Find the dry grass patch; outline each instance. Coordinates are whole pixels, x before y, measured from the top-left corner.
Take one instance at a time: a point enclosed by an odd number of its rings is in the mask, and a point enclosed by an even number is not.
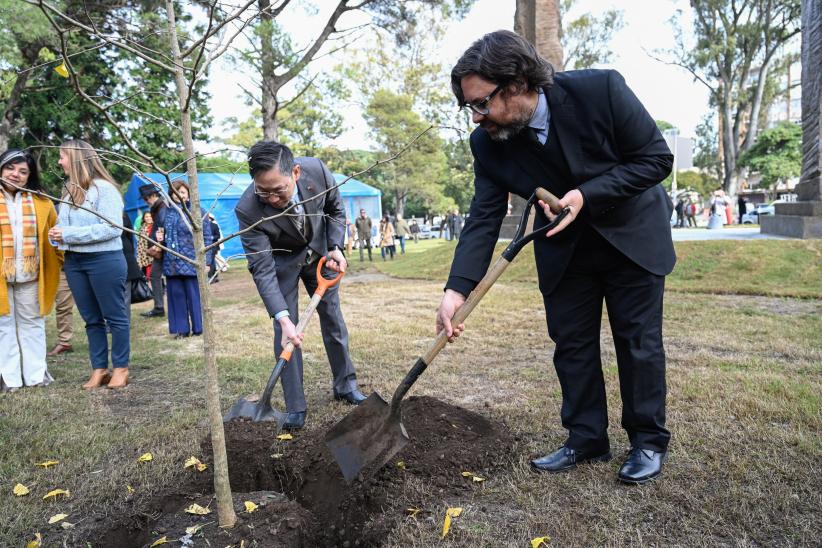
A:
[[[620,405],[615,359],[606,320],[600,337],[610,406],[612,446],[619,459],[557,475],[535,475],[527,467],[528,458],[556,449],[566,435],[559,424],[560,389],[553,368],[541,297],[534,286],[502,279],[468,320],[468,330],[457,343],[446,348],[412,390],[470,409],[507,425],[515,436],[517,460],[458,497],[433,485],[410,481],[396,488],[398,500],[423,510],[415,517],[400,514],[386,546],[527,546],[532,537],[550,535],[554,545],[815,545],[822,534],[818,514],[822,486],[817,469],[822,455],[820,400],[822,385],[822,301],[677,293],[666,296],[665,337],[668,355],[668,421],[674,437],[664,477],[652,485],[634,489],[616,483],[615,474],[628,441],[619,427]],[[69,513],[68,521],[93,520],[134,510],[138,503],[181,478],[183,460],[197,451],[205,430],[200,339],[170,340],[164,320],[144,320],[136,314],[150,305],[134,306],[133,384],[121,392],[83,392],[78,387],[88,374],[84,337],[77,317],[77,351],[54,361],[50,369],[59,382],[46,389],[29,389],[0,397],[0,499],[0,546],[16,546],[36,531],[44,533],[49,544],[83,545],[83,539],[45,522],[53,513]],[[411,365],[433,340],[434,312],[442,293],[442,282],[390,279],[357,264],[340,289],[354,358],[363,389],[389,395]],[[215,287],[223,408],[247,394],[261,392],[273,364],[271,323],[245,269],[233,268]],[[305,338],[305,386],[309,404],[308,431],[326,428],[349,410],[332,399],[330,375],[316,317]],[[438,540],[447,506],[465,507],[445,541]],[[72,490],[71,499],[45,504],[40,497],[55,486]],[[32,488],[29,497],[12,497],[10,488],[18,481]],[[33,465],[51,457],[61,462],[45,471]],[[137,457],[148,450],[155,456],[151,463],[137,464]],[[276,390],[274,405],[282,408],[280,390]]]

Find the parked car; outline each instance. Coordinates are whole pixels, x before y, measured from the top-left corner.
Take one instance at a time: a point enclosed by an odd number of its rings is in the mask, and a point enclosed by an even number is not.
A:
[[[430,227],[426,224],[421,224],[420,227],[420,231],[418,235],[419,240],[420,239],[429,239],[433,237]]]
[[[752,210],[742,215],[742,224],[759,224],[759,218],[763,215],[773,215],[775,212],[775,204],[781,202],[780,199],[769,204],[759,204]]]

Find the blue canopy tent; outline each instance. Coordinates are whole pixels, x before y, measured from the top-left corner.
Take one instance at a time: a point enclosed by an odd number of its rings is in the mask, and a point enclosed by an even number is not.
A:
[[[238,222],[234,214],[234,207],[245,190],[253,182],[247,173],[238,174],[226,173],[198,173],[198,180],[202,208],[212,212],[218,223],[224,236],[234,233],[239,229]],[[381,191],[354,179],[350,180],[340,187],[341,196],[349,219],[353,220],[359,213],[359,208],[364,208],[372,219],[378,219],[381,214]],[[139,187],[150,182],[158,185],[167,191],[166,177],[159,173],[134,174],[124,196],[125,210],[133,222],[148,208],[140,196]],[[243,253],[242,246],[238,237],[226,242],[221,254],[226,258]],[[188,178],[186,173],[171,173],[171,181]],[[335,179],[338,183],[345,179],[344,175],[334,174]]]
[[[373,220],[372,233],[382,215],[381,204],[381,191],[356,179],[350,179],[340,187],[340,192],[346,212],[347,219],[353,223],[356,218],[359,214],[360,209],[365,209],[367,214]],[[334,174],[335,181],[339,184],[346,179],[346,176],[341,174]]]

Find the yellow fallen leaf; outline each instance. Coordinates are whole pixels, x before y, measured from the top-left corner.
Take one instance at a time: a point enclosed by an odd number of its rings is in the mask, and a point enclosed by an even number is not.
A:
[[[420,508],[416,508],[412,507],[411,508],[407,508],[406,510],[409,514],[409,516],[414,517],[422,510]]]
[[[482,482],[486,479],[478,476],[473,476],[472,481],[475,482]]]
[[[155,541],[155,542],[151,544],[149,548],[153,548],[160,545],[168,543],[168,541],[167,536],[163,536]]]
[[[65,64],[65,62],[61,63],[61,64],[54,68],[54,70],[56,73],[64,78],[68,78],[69,76],[69,72]]]
[[[205,515],[211,513],[211,510],[203,507],[195,503],[194,503],[184,510],[187,513],[199,515]]]
[[[405,465],[404,461],[398,461],[396,464],[397,468],[404,470],[406,469],[406,463]]]
[[[199,463],[194,467],[198,470],[196,471],[202,472],[207,469],[207,465],[204,463]]]
[[[198,532],[203,528],[203,525],[197,525],[186,528],[185,531],[188,535],[194,535]]]
[[[454,508],[448,508],[446,512],[441,538],[445,538],[448,533],[450,529],[451,523],[452,518],[459,517],[461,514],[463,509],[459,507]]]
[[[53,524],[58,522],[64,519],[69,516],[67,514],[60,513],[53,515],[48,521],[49,524]]]
[[[547,545],[550,538],[549,536],[546,536],[542,537],[537,537],[531,540],[531,547],[534,548],[539,548],[540,546]]]
[[[245,548],[244,540],[241,540],[239,547],[240,548]]]
[[[145,453],[137,458],[138,462],[149,462],[153,460],[153,455],[149,452]]]
[[[472,477],[475,475],[471,472],[465,471],[460,474],[464,477]]]
[[[271,455],[271,458],[275,459],[279,459],[283,457],[285,455],[281,453],[276,453]]]
[[[59,460],[49,460],[39,463],[37,463],[36,466],[44,468],[48,468],[55,465],[59,464]]]
[[[192,467],[200,463],[199,459],[193,456],[190,456],[184,463],[184,467],[187,468]]]
[[[42,536],[39,532],[35,534],[35,539],[30,541],[26,544],[26,548],[40,548],[42,540]]]
[[[286,433],[284,434],[278,435],[277,438],[279,440],[286,441],[291,440],[294,438],[293,437],[290,433]]]
[[[65,530],[71,529],[75,527],[75,525],[76,524],[64,521],[62,522],[61,523],[61,527]]]
[[[18,483],[14,486],[13,490],[13,494],[19,497],[24,496],[30,493],[29,489],[25,486],[22,484]]]
[[[245,501],[244,504],[246,512],[251,513],[255,511],[258,507],[258,505],[253,502],[249,501]]]
[[[63,495],[70,498],[70,491],[62,489],[55,489],[48,492],[43,498],[44,501],[50,498],[55,498],[59,496],[59,495]]]
[[[135,490],[132,486],[128,485],[126,487],[127,491],[129,494],[133,494],[135,491]]]

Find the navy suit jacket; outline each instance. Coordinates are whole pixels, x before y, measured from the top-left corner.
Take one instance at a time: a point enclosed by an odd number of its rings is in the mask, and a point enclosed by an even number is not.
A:
[[[653,274],[666,275],[674,268],[675,257],[671,236],[670,220],[673,204],[659,183],[671,172],[673,157],[654,121],[618,72],[611,70],[584,70],[556,73],[553,86],[545,89],[551,115],[550,122],[572,176],[570,181],[549,180],[533,146],[523,134],[502,142],[492,141],[484,129],[478,127],[469,138],[474,159],[475,193],[457,248],[446,287],[467,295],[487,271],[507,208],[509,192],[527,199],[539,185],[560,197],[576,187],[584,196],[584,209],[572,224],[555,237],[537,239],[534,245],[541,292],[549,294],[563,274],[579,238],[581,223],[587,223],[631,260]],[[544,226],[548,221],[538,207],[534,226]]]

